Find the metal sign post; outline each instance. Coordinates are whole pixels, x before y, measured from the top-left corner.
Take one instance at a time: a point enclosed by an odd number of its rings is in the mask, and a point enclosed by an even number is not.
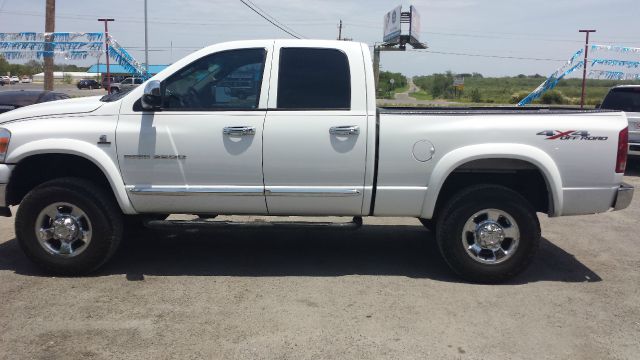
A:
[[[402,7],[398,6],[386,14],[383,20],[384,25],[383,38],[383,43],[374,45],[373,63],[374,69],[374,79],[377,92],[379,79],[380,65],[380,53],[383,51],[405,51],[407,43],[415,49],[427,49],[427,44],[419,41],[420,35],[420,18],[419,14],[414,6],[410,6],[410,12],[402,12]],[[402,24],[408,24],[409,33],[402,35]]]

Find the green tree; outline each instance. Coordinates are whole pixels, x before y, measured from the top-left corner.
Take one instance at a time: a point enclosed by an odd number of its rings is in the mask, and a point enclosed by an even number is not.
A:
[[[444,74],[434,74],[432,80],[430,88],[431,93],[434,98],[445,97],[449,96],[452,92],[453,81],[454,81],[452,72],[448,72]]]
[[[381,71],[379,75],[378,88],[378,97],[387,98],[392,98],[394,92],[398,89],[403,88],[407,86],[407,78],[400,73],[396,73],[384,71]]]

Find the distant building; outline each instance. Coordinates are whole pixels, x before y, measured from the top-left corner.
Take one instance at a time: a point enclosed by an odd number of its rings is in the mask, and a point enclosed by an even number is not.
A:
[[[81,79],[92,79],[96,77],[96,73],[82,72],[63,72],[53,72],[54,81],[63,81],[65,76],[71,76],[74,82]],[[33,82],[44,82],[44,73],[40,73],[33,75]]]
[[[118,64],[111,64],[109,68],[111,75],[118,76],[133,76],[134,74],[128,71],[122,66]],[[101,74],[105,75],[107,71],[106,64],[93,64],[87,71],[88,73],[92,73],[92,77]],[[149,65],[149,71],[150,75],[154,75],[168,67],[168,65]]]

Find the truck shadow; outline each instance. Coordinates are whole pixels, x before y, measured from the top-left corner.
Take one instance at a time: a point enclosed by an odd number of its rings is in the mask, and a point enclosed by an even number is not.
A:
[[[349,275],[402,276],[449,282],[460,282],[440,256],[433,234],[419,226],[396,226],[366,225],[355,231],[345,231],[294,229],[243,230],[238,231],[218,230],[204,234],[143,232],[126,240],[112,260],[93,276],[124,275],[131,281],[143,280],[145,275],[162,276],[205,276],[276,277],[295,276],[332,277]],[[522,284],[540,281],[578,282],[599,282],[601,278],[570,254],[543,238],[536,259],[529,269],[506,284]],[[8,270],[28,276],[46,276],[27,260],[20,250],[16,239],[0,244],[0,270]]]
[[[628,158],[627,169],[626,167],[625,175],[628,176],[636,176],[636,177],[640,176],[640,159],[639,159],[635,157],[631,158]]]

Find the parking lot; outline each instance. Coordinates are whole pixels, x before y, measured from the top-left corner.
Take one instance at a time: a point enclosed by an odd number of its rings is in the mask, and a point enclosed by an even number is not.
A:
[[[96,89],[92,90],[84,89],[78,89],[76,85],[77,79],[73,84],[55,83],[54,86],[54,91],[64,93],[72,97],[92,96],[101,95],[105,95],[107,94],[106,90],[102,89]],[[19,84],[7,85],[0,87],[0,91],[25,90],[43,90],[43,83],[17,83]]]
[[[639,238],[640,200],[637,195],[629,210],[590,216],[549,219],[541,215],[544,239],[534,264],[515,280],[503,285],[479,285],[463,283],[453,276],[438,253],[433,234],[422,228],[415,219],[395,218],[365,219],[365,226],[357,231],[263,230],[221,231],[205,234],[145,233],[127,240],[111,262],[91,278],[54,278],[41,273],[24,256],[14,238],[13,217],[0,220],[0,358],[80,358],[103,359],[126,358],[152,359],[175,358],[326,358],[547,359],[637,359],[640,355],[640,253]],[[625,181],[640,187],[640,163],[632,163]]]

